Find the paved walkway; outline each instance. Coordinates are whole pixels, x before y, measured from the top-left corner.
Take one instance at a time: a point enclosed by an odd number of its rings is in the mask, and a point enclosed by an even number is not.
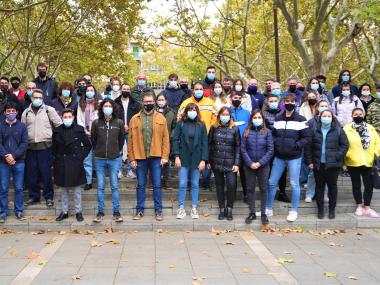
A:
[[[371,285],[380,284],[380,231],[376,229],[346,230],[307,230],[299,227],[294,229],[287,228],[265,232],[249,230],[228,232],[214,228],[210,231],[203,232],[158,230],[149,232],[127,231],[117,231],[111,232],[111,228],[105,228],[98,232],[86,231],[64,232],[0,232],[0,284],[103,284],[199,284],[266,284],[360,284]]]

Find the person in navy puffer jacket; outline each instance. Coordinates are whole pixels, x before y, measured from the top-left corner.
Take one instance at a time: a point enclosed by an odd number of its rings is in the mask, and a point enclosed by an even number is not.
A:
[[[183,89],[179,88],[178,81],[178,75],[176,74],[170,74],[168,78],[168,82],[165,90],[164,90],[159,94],[163,94],[166,96],[167,100],[167,105],[177,114],[179,108],[182,103],[186,98],[187,100],[187,96]]]
[[[255,208],[255,192],[256,178],[258,181],[261,198],[261,221],[263,225],[267,225],[269,222],[265,212],[267,196],[269,172],[270,172],[270,161],[273,155],[274,149],[273,141],[271,131],[267,129],[264,120],[264,116],[260,110],[256,110],[252,112],[250,120],[249,126],[245,131],[242,140],[241,152],[244,163],[244,168],[247,187],[248,202],[250,210],[250,213],[245,222],[249,224],[256,219]]]

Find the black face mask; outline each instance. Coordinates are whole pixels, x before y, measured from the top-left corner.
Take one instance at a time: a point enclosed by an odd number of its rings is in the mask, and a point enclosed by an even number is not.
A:
[[[288,111],[293,111],[295,108],[295,104],[291,103],[287,103],[289,104],[285,104],[285,109]]]
[[[83,94],[86,88],[86,86],[84,85],[79,85],[78,88],[78,93]]]
[[[0,87],[1,90],[6,91],[8,90],[9,86],[8,84],[1,84]]]
[[[291,92],[295,92],[297,89],[296,85],[289,85],[289,91]]]
[[[188,84],[182,84],[180,85],[181,89],[188,89]]]
[[[299,87],[296,89],[302,92],[306,91],[305,90],[305,87]]]
[[[229,92],[232,88],[231,86],[226,86],[224,87],[223,85],[223,88],[225,92]]]
[[[130,92],[126,91],[122,91],[121,96],[122,94],[122,97],[126,98],[130,96]]]
[[[316,104],[317,102],[317,100],[315,99],[308,99],[308,104],[312,106]]]
[[[235,108],[239,107],[241,103],[241,100],[237,99],[233,100],[232,99],[232,104],[233,104]]]
[[[40,78],[45,78],[46,76],[46,71],[39,71],[38,74]]]
[[[154,108],[155,105],[152,103],[148,103],[150,104],[144,104],[143,107],[144,105],[144,110],[147,112],[151,112]]]
[[[18,89],[20,85],[20,83],[18,82],[15,82],[11,83],[11,84],[14,89]]]
[[[357,124],[361,124],[364,120],[364,117],[358,116],[360,117],[353,117],[353,121]]]

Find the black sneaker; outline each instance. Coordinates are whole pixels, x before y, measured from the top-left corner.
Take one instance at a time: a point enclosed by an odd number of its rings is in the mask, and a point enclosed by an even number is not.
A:
[[[225,208],[220,208],[220,212],[218,216],[218,220],[224,220],[226,216],[226,212]]]
[[[0,216],[0,223],[5,223],[6,219],[6,216]]]
[[[262,225],[268,225],[269,223],[269,222],[268,218],[266,214],[262,214],[264,215],[261,215],[261,221]]]
[[[113,219],[117,222],[123,222],[123,219],[120,213],[121,212],[114,212],[113,215]]]
[[[40,200],[30,199],[26,202],[26,205],[30,206],[33,205],[38,204],[41,202],[39,201]]]
[[[76,214],[76,220],[79,222],[83,222],[84,220],[83,216],[81,212],[77,213]]]
[[[250,213],[248,217],[245,219],[245,223],[247,224],[251,224],[253,220],[256,220],[256,214],[254,213]]]
[[[54,201],[49,199],[46,201],[46,205],[49,209],[50,208],[54,206]]]
[[[93,189],[92,188],[92,184],[93,183],[89,184],[84,185],[84,186],[83,190],[86,191]]]
[[[69,218],[68,213],[61,212],[60,214],[56,219],[56,221],[61,221],[68,218],[68,216]]]
[[[100,223],[104,218],[104,213],[100,212],[99,211],[93,221],[96,223]]]
[[[23,220],[25,220],[25,217],[24,217],[22,212],[19,212],[15,214],[16,219],[20,221]]]
[[[287,203],[290,203],[291,201],[287,195],[286,192],[284,192],[280,191],[278,194],[277,200],[280,201]]]

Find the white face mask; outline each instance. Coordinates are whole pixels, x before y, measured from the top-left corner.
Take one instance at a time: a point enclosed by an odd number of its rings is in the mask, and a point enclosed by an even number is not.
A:
[[[370,95],[370,91],[363,91],[360,93],[364,96],[369,96]]]
[[[113,85],[112,88],[113,91],[118,92],[120,89],[120,85]]]
[[[239,92],[242,90],[242,86],[240,85],[236,85],[235,88],[236,91]]]

